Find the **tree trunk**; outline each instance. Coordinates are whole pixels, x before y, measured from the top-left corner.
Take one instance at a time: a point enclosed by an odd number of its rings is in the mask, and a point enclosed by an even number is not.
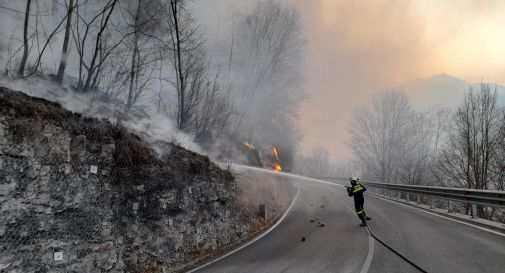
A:
[[[129,91],[125,107],[124,112],[127,113],[133,104],[135,100],[135,96],[136,88],[137,87],[135,83],[138,81],[139,61],[138,62],[140,52],[139,49],[139,42],[138,44],[139,37],[140,19],[142,3],[142,0],[139,0],[138,3],[134,21],[134,25],[133,50],[131,62],[130,77]]]
[[[135,77],[138,77],[137,73],[136,73],[138,69],[137,64],[137,54],[139,54],[138,43],[138,35],[139,34],[135,33],[134,38],[134,47],[131,62],[130,79],[129,92],[125,109],[125,113],[129,110],[133,103],[134,99],[134,95]]]
[[[31,0],[27,0],[25,16],[24,25],[23,41],[23,45],[24,49],[22,58],[19,69],[18,74],[19,77],[23,77],[27,59],[28,57],[28,50],[29,52],[28,45],[28,27],[29,21]]]
[[[178,129],[185,129],[186,125],[186,121],[187,117],[186,118],[185,99],[185,87],[184,76],[182,72],[181,53],[179,31],[178,19],[177,8],[177,0],[171,0],[171,4],[172,14],[174,19],[174,23],[176,35],[176,40],[177,62],[177,67],[179,80],[178,93],[179,97],[178,122]]]
[[[72,15],[74,7],[74,0],[70,0],[70,2],[67,11],[67,19],[65,33],[62,50],[62,53],[58,70],[56,78],[56,81],[61,84],[62,83],[65,70],[68,56],[68,51],[70,36],[71,25]]]
[[[111,17],[111,15],[114,10],[116,4],[119,0],[113,0],[110,6],[107,5],[104,10],[104,15],[108,8],[110,8],[104,20],[103,21],[99,31],[95,39],[95,46],[91,62],[87,71],[86,80],[84,85],[81,90],[84,92],[88,92],[91,86],[92,80],[97,69],[96,65],[98,54],[102,49],[102,45],[101,44],[102,40],[102,36],[104,32]],[[95,75],[95,77],[99,75]]]

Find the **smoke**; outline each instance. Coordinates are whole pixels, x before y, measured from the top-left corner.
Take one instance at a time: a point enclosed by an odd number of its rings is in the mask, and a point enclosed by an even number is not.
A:
[[[364,104],[376,93],[386,88],[395,87],[419,78],[427,78],[433,75],[444,73],[459,77],[469,82],[491,81],[505,83],[505,37],[505,16],[505,5],[502,1],[494,0],[474,2],[470,0],[441,2],[436,0],[419,1],[387,0],[348,1],[344,0],[278,0],[286,4],[295,7],[301,15],[306,39],[306,56],[303,70],[306,79],[305,88],[310,100],[301,108],[299,124],[304,136],[302,144],[305,154],[318,144],[326,147],[333,159],[348,159],[351,154],[346,144],[352,136],[347,133],[353,125],[350,121],[354,107]],[[209,35],[208,43],[213,48],[214,58],[220,55],[218,41],[230,41],[230,22],[234,16],[252,8],[257,0],[214,0],[210,1],[195,1],[194,6],[198,16]]]
[[[347,132],[353,107],[365,100],[380,87],[414,77],[421,63],[415,63],[427,55],[426,46],[419,44],[415,47],[410,46],[415,43],[422,43],[424,28],[412,4],[406,1],[367,1],[366,3],[349,1],[328,1],[318,0],[312,1],[284,0],[285,4],[293,6],[300,12],[304,26],[304,34],[307,40],[307,54],[303,72],[307,80],[305,85],[310,101],[301,109],[299,125],[304,133],[303,147],[306,153],[312,147],[320,144],[328,148],[333,158],[343,158],[349,156],[345,143],[349,138]],[[206,4],[198,2],[201,16],[206,22],[207,30],[217,36],[216,40],[223,40],[229,31],[224,28],[226,20],[231,20],[233,14],[250,7],[256,1],[234,1],[221,0]],[[217,7],[211,13],[206,5],[213,5]],[[212,38],[209,43],[215,43]]]
[[[83,115],[100,119],[107,119],[112,122],[116,122],[124,107],[122,103],[111,101],[103,101],[88,94],[84,94],[75,92],[68,86],[62,86],[47,80],[36,78],[32,78],[20,80],[13,80],[0,75],[0,81],[1,85],[16,91],[21,91],[31,96],[42,98],[58,103],[64,108],[73,112],[82,113]],[[153,148],[157,149],[157,141],[166,141],[171,142],[192,151],[203,154],[204,152],[199,146],[193,142],[193,136],[180,132],[176,127],[172,120],[168,118],[164,115],[148,109],[143,109],[140,115],[130,115],[127,120],[122,121],[122,124],[136,133],[142,136],[144,140],[153,144]]]
[[[301,137],[296,122],[296,115],[304,98],[303,83],[304,34],[299,13],[290,5],[277,0],[247,1],[235,1],[219,0],[210,2],[194,2],[195,15],[205,29],[208,38],[207,43],[210,58],[213,64],[230,83],[235,110],[232,123],[232,134],[237,140],[251,142],[257,147],[269,147],[273,145],[279,148],[281,160],[289,170],[296,145]]]
[[[304,149],[307,153],[313,146],[322,145],[328,149],[333,158],[346,158],[350,155],[345,143],[351,137],[347,132],[352,125],[350,121],[353,108],[367,100],[370,94],[383,86],[413,77],[418,65],[415,60],[421,59],[426,53],[423,45],[411,47],[412,43],[421,43],[424,28],[417,18],[411,4],[406,1],[393,2],[375,1],[360,2],[348,1],[309,1],[291,1],[299,8],[305,21],[306,32],[309,40],[306,70],[308,81],[307,86],[311,99],[302,110],[300,125],[304,133]]]
[[[418,78],[426,78],[435,74],[446,73],[463,79],[468,82],[492,81],[505,84],[505,15],[505,4],[500,0],[474,1],[470,0],[452,1],[375,0],[357,1],[335,0],[275,0],[295,8],[300,13],[303,24],[303,33],[306,39],[306,56],[303,62],[304,86],[309,99],[299,113],[298,125],[303,131],[303,151],[308,152],[313,146],[322,145],[327,149],[333,159],[347,159],[351,154],[346,144],[352,136],[347,133],[353,125],[350,121],[354,107],[363,104],[374,94],[385,88],[394,87]],[[223,75],[228,71],[228,53],[232,39],[231,34],[241,18],[256,6],[258,0],[214,0],[210,1],[189,1],[191,10],[205,35],[210,64]],[[1,7],[2,24],[0,28],[0,63],[5,66],[9,50],[16,50],[11,44],[19,44],[22,34],[22,24],[25,1],[14,1],[0,0],[0,6],[21,11],[16,13]],[[56,16],[41,16],[39,20],[45,21],[47,26],[55,24],[65,11],[61,1],[35,1],[43,14],[55,12]],[[69,91],[54,97],[71,110],[77,111],[89,109],[89,101],[83,101]],[[59,59],[61,35],[58,35],[45,57],[43,64],[48,71],[55,71]],[[137,124],[138,129],[159,127],[160,134],[179,135],[171,122],[147,122],[145,126]],[[33,95],[52,96],[46,91],[55,87],[46,87],[44,93],[37,94],[40,84],[30,86],[9,82],[15,89],[24,90],[30,89]],[[75,64],[69,63],[68,74],[75,74]],[[92,5],[100,6],[101,1],[91,0]],[[75,47],[70,52],[75,55]]]
[[[351,120],[353,109],[367,102],[373,94],[419,78],[426,78],[436,74],[445,73],[461,78],[469,82],[493,81],[500,83],[505,82],[505,27],[505,3],[498,1],[419,1],[387,0],[375,1],[315,0],[311,1],[297,0],[284,0],[296,7],[301,12],[308,42],[306,64],[307,92],[312,98],[302,109],[300,125],[304,133],[303,147],[306,152],[316,145],[321,144],[326,147],[334,159],[346,159],[351,155],[346,143],[353,137],[346,132],[353,127]]]

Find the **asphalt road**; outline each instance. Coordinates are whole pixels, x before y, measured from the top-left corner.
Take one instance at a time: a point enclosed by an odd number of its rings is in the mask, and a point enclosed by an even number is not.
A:
[[[353,211],[353,200],[347,196],[344,188],[292,178],[293,182],[300,192],[297,200],[285,219],[271,232],[249,246],[196,272],[259,272],[364,272],[419,272],[379,243],[370,238],[366,228],[360,227],[358,218]],[[429,272],[472,272],[505,272],[505,237],[494,234],[469,226],[458,223],[408,207],[370,196],[366,196],[365,209],[372,219],[369,223],[372,231],[377,237],[424,269]],[[323,221],[324,227],[319,226],[318,221]]]

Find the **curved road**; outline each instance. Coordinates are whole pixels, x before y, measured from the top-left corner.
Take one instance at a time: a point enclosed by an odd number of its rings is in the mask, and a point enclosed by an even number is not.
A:
[[[292,182],[299,190],[299,195],[293,207],[284,220],[271,232],[249,246],[196,272],[214,272],[218,273],[235,272],[357,272],[420,272],[377,242],[370,238],[366,228],[359,227],[359,221],[354,212],[352,198],[347,197],[345,188],[296,178],[292,178]],[[372,230],[375,235],[428,272],[467,272],[471,273],[482,272],[505,272],[505,237],[452,221],[405,206],[367,195],[364,208],[373,219],[369,223]],[[322,221],[325,225],[321,228],[317,221]]]

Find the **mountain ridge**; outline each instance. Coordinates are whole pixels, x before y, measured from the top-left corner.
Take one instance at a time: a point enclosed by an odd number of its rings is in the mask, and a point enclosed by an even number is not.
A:
[[[469,89],[472,88],[477,91],[481,84],[489,84],[492,89],[496,89],[498,96],[498,103],[501,105],[505,105],[505,86],[495,83],[489,82],[475,83],[471,83],[464,80],[448,74],[443,73],[441,74],[437,74],[427,78],[414,80],[403,84],[395,88],[404,92],[410,99],[414,107],[422,110],[426,110],[434,107],[455,108],[463,102],[464,96]]]

